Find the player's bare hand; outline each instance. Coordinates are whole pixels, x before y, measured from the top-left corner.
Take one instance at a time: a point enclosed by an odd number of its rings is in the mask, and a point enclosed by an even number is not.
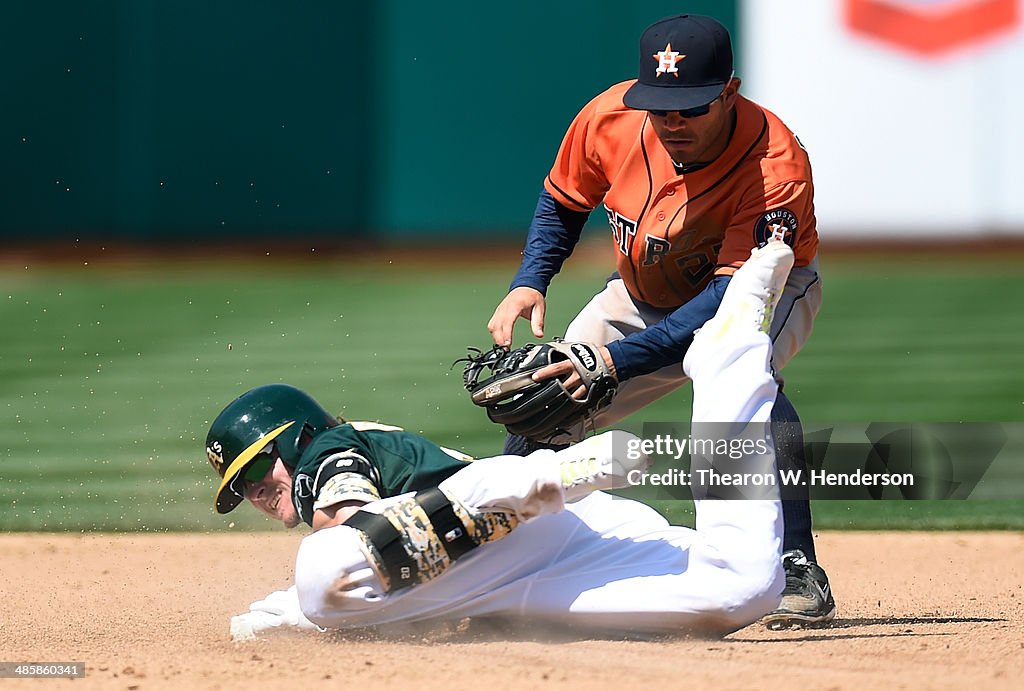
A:
[[[521,318],[529,320],[531,324],[533,335],[538,338],[543,338],[543,332],[546,304],[544,295],[535,289],[527,287],[519,287],[512,290],[497,307],[487,326],[495,344],[502,346],[511,346],[513,330],[516,319]]]
[[[567,360],[551,364],[537,371],[532,377],[535,382],[555,378],[561,379],[567,391],[571,392],[572,397],[578,400],[583,399],[586,395],[587,389],[572,362]],[[602,346],[598,349],[612,375],[617,377],[614,363],[607,347]]]

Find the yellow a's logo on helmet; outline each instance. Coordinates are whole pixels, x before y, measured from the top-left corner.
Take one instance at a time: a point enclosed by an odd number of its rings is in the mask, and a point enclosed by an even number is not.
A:
[[[220,442],[215,440],[206,449],[207,455],[210,462],[219,475],[223,476],[223,469],[224,463],[223,452],[223,448]]]

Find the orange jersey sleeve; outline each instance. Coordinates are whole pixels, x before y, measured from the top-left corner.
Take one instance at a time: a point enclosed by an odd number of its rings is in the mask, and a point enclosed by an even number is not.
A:
[[[571,124],[563,139],[554,164],[545,181],[545,188],[563,205],[576,211],[591,211],[601,204],[617,172],[615,165],[615,151],[622,148],[621,137],[632,139],[646,117],[644,113],[626,108],[621,101],[621,95],[631,82],[618,85],[597,96],[580,111]]]
[[[813,186],[809,180],[786,181],[752,200],[750,206],[738,210],[733,222],[726,230],[722,246],[719,252],[715,275],[731,275],[748,258],[753,247],[762,245],[772,238],[782,239],[794,248],[795,266],[805,266],[815,257],[819,239],[813,227],[809,229],[805,225],[814,223]]]
[[[818,241],[813,205],[813,186],[809,161],[797,139],[775,115],[743,97],[737,98],[735,126],[727,148],[714,162],[699,170],[680,175],[643,111],[628,109],[622,102],[622,95],[633,82],[623,82],[594,98],[576,117],[565,136],[544,187],[566,207],[584,212],[605,204],[617,253],[617,269],[632,297],[657,307],[672,309],[682,305],[703,290],[714,275],[731,273],[748,257],[751,249],[776,234],[794,247],[797,266],[806,265],[815,257]]]

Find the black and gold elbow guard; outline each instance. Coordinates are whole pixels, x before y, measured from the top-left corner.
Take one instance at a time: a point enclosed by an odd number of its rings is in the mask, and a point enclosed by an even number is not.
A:
[[[452,562],[479,546],[505,537],[519,522],[510,514],[474,511],[434,487],[401,499],[378,513],[358,511],[344,523],[360,532],[367,560],[376,573],[386,592],[392,592],[434,579],[448,569]]]

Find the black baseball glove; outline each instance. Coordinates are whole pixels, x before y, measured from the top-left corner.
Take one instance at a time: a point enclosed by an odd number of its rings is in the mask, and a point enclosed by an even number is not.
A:
[[[494,422],[505,426],[509,432],[542,442],[550,442],[566,435],[576,424],[585,420],[610,403],[617,389],[618,382],[608,369],[596,345],[585,343],[572,343],[557,340],[540,344],[528,344],[513,350],[498,345],[486,353],[473,348],[471,355],[458,361],[466,363],[463,375],[465,388],[470,392],[473,403],[486,408],[489,418]],[[554,378],[537,382],[532,380],[532,374],[549,364],[570,360],[587,390],[584,399],[574,399],[561,380]]]

